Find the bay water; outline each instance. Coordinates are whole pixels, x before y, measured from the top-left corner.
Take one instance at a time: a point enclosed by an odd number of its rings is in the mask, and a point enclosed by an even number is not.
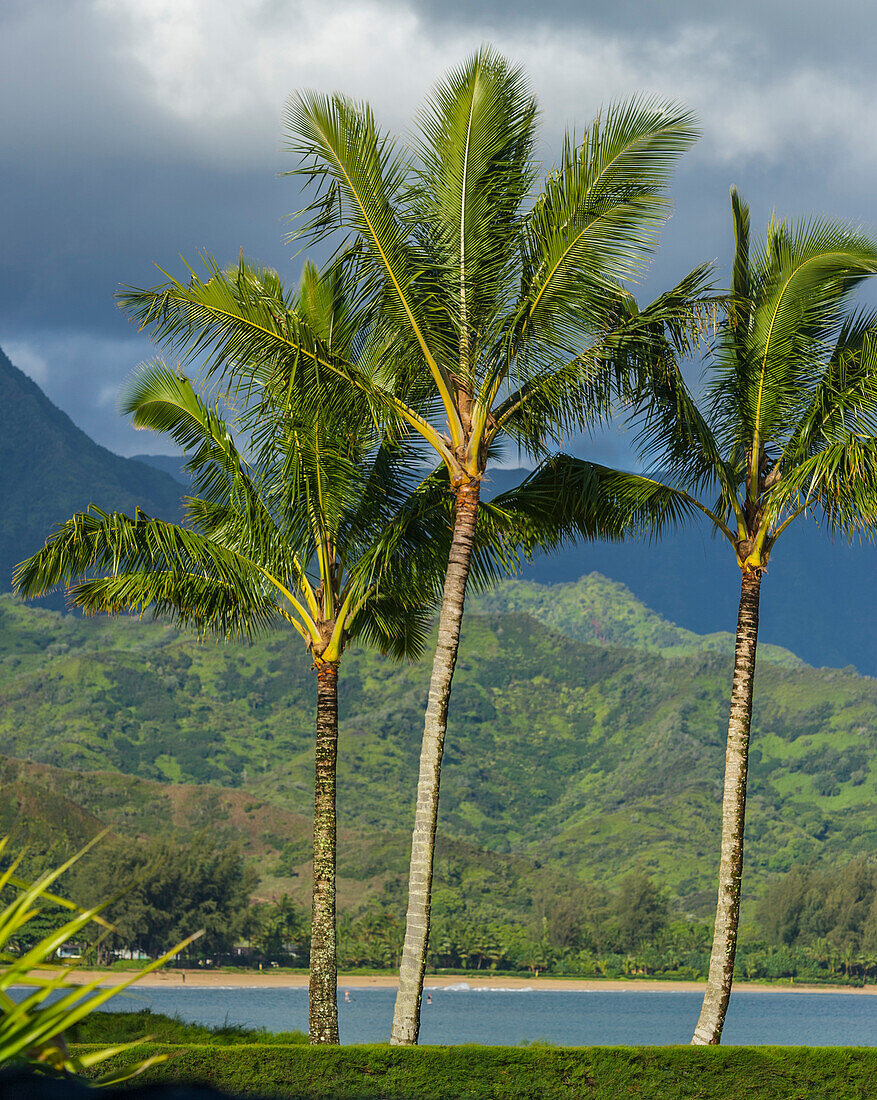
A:
[[[422,1010],[421,1044],[517,1045],[542,1041],[563,1046],[688,1044],[701,1007],[701,992],[648,992],[631,989],[607,991],[561,991],[478,989],[461,982],[458,986],[427,989]],[[877,995],[767,991],[734,993],[723,1036],[724,1045],[840,1045],[877,1046]],[[143,1008],[211,1026],[227,1023],[272,1031],[307,1030],[307,990],[303,988],[173,988],[140,988],[112,999],[106,1007],[125,1012]],[[387,1042],[396,992],[391,989],[349,989],[350,1003],[339,993],[339,1019],[342,1044]]]

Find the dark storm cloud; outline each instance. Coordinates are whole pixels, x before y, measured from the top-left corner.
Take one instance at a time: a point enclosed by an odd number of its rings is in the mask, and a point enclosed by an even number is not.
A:
[[[544,150],[549,161],[565,123],[584,124],[601,102],[639,90],[688,102],[703,120],[704,138],[680,167],[674,191],[677,209],[642,294],[655,293],[702,259],[725,258],[729,249],[728,184],[737,182],[752,201],[755,225],[763,223],[772,207],[789,214],[815,210],[877,223],[872,181],[877,167],[877,135],[872,120],[876,78],[849,65],[877,30],[877,8],[846,0],[827,7],[786,2],[718,4],[523,2],[321,0],[5,0],[0,6],[0,174],[3,181],[0,340],[59,404],[100,441],[128,454],[153,447],[114,415],[115,392],[129,371],[152,350],[119,313],[112,297],[120,284],[147,285],[159,279],[156,261],[176,273],[203,249],[227,263],[243,251],[294,278],[300,264],[282,242],[283,218],[299,204],[295,181],[276,177],[292,163],[282,148],[280,115],[285,97],[296,87],[338,88],[370,99],[386,124],[401,130],[429,84],[445,68],[487,39],[525,64],[544,109]],[[603,439],[607,457],[625,445],[614,432]]]
[[[782,67],[808,58],[823,64],[837,60],[848,66],[851,57],[859,56],[861,42],[870,40],[877,29],[877,10],[861,0],[835,0],[830,9],[825,4],[798,0],[737,0],[733,4],[720,0],[616,0],[612,4],[599,0],[553,0],[545,5],[526,0],[415,0],[414,6],[433,26],[491,26],[500,34],[511,25],[537,29],[548,20],[557,28],[593,28],[609,34],[625,34],[635,38],[668,38],[682,26],[710,27],[751,41],[754,56],[761,55],[764,43],[778,46],[770,51],[770,64]]]

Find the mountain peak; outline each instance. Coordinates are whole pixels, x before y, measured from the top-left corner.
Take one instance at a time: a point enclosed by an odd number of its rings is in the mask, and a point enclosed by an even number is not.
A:
[[[0,516],[0,590],[9,590],[13,568],[25,557],[37,551],[54,528],[75,513],[93,503],[105,509],[132,512],[137,505],[150,514],[175,521],[181,516],[180,487],[168,474],[132,460],[119,457],[93,441],[28,378],[0,349],[0,402],[5,412],[5,427],[0,439]]]

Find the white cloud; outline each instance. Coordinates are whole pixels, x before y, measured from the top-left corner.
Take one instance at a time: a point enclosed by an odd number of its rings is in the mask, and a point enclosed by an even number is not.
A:
[[[152,105],[199,144],[203,153],[222,161],[238,159],[242,163],[257,150],[277,149],[283,104],[291,92],[299,87],[340,88],[351,94],[369,98],[398,125],[441,69],[471,47],[461,42],[434,42],[423,34],[419,19],[404,5],[373,0],[293,0],[281,3],[259,0],[94,0],[93,19],[116,58],[124,59],[132,73],[138,73]]]
[[[106,338],[126,331],[111,299],[118,282],[154,282],[152,259],[177,272],[176,252],[192,259],[203,246],[225,262],[242,248],[296,276],[280,241],[281,219],[295,202],[294,184],[271,178],[293,162],[281,149],[283,103],[295,88],[337,89],[370,100],[382,124],[403,131],[432,81],[486,40],[525,65],[544,110],[546,155],[553,155],[562,125],[584,126],[601,103],[639,91],[684,101],[703,119],[704,139],[682,161],[675,186],[678,214],[665,233],[653,276],[655,289],[704,257],[728,255],[727,183],[739,182],[753,205],[754,225],[775,205],[792,215],[809,208],[877,222],[871,183],[877,163],[877,132],[871,120],[877,77],[867,67],[849,68],[849,43],[866,41],[877,25],[877,6],[862,12],[861,0],[840,0],[830,12],[789,0],[741,0],[741,6],[690,0],[633,0],[597,8],[598,0],[482,0],[432,0],[437,18],[420,15],[424,0],[8,0],[0,0],[0,168],[6,188],[1,308],[6,350],[87,432],[123,454],[151,447],[112,411],[119,383],[139,360],[155,353],[144,338]]]
[[[750,157],[773,161],[818,143],[839,146],[865,164],[877,161],[877,136],[867,122],[876,89],[870,75],[857,70],[855,83],[842,71],[799,64],[753,45],[751,35],[736,35],[704,16],[700,23],[670,26],[660,35],[589,30],[546,21],[539,32],[513,24],[498,33],[487,19],[480,29],[471,16],[466,28],[423,21],[407,3],[392,0],[117,0],[94,0],[91,18],[117,64],[140,77],[150,106],[189,148],[217,163],[247,165],[254,156],[270,158],[278,168],[282,104],[293,89],[309,86],[367,97],[385,123],[400,129],[435,77],[487,38],[527,66],[543,106],[549,135],[565,122],[584,124],[601,102],[643,90],[688,102],[704,120],[705,139],[699,155],[719,162]]]

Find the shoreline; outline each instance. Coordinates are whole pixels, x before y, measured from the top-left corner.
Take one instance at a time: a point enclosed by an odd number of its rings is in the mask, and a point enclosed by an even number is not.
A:
[[[467,986],[470,991],[504,990],[508,991],[629,992],[667,993],[674,992],[703,992],[706,982],[651,979],[594,979],[551,977],[513,978],[474,973],[470,975],[427,975],[424,984],[425,991]],[[223,973],[211,970],[176,970],[154,972],[137,981],[131,988],[214,988],[261,989],[306,988],[309,983],[307,971],[296,974],[263,971]],[[877,984],[861,987],[809,984],[772,984],[740,981],[733,985],[736,992],[842,994],[871,996],[877,993]],[[353,975],[338,976],[338,990],[395,989],[399,983],[396,975]],[[100,979],[103,986],[116,986],[132,975],[130,971],[77,970],[67,979],[81,985]]]

